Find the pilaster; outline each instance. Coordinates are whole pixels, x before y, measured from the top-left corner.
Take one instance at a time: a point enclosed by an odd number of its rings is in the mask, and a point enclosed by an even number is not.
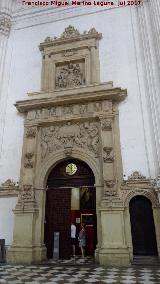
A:
[[[6,99],[5,97],[4,99],[5,93],[3,89],[4,85],[4,76],[5,78],[4,72],[5,68],[5,64],[7,49],[8,40],[10,33],[11,28],[12,12],[14,1],[10,0],[5,0],[7,1],[2,0],[0,3],[0,145],[2,145],[3,134],[4,120],[4,113],[5,109],[4,104],[3,102],[7,100]],[[0,157],[1,155],[1,147],[0,149]]]
[[[138,27],[141,43],[141,47],[143,59],[143,64],[144,76],[146,87],[146,97],[149,111],[150,115],[150,121],[152,132],[153,142],[153,146],[154,158],[156,167],[156,171],[155,175],[158,175],[160,171],[160,114],[159,110],[160,100],[159,93],[160,85],[159,81],[160,71],[159,67],[160,57],[159,47],[160,39],[159,33],[160,25],[159,15],[160,9],[160,4],[158,0],[151,1],[145,1],[137,10]]]

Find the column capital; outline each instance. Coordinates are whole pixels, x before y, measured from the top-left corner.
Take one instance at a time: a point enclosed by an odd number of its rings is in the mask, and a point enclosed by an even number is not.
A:
[[[4,12],[0,13],[0,35],[4,35],[8,37],[10,32],[11,26],[11,15],[8,14]]]

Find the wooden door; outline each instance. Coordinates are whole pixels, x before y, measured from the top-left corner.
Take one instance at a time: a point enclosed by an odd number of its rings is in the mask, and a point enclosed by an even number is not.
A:
[[[130,203],[130,212],[131,230],[132,234],[133,252],[134,255],[146,255],[150,256],[157,255],[157,247],[155,231],[155,230],[152,207],[151,202],[146,198],[142,196],[137,196],[132,199]]]
[[[46,200],[46,213],[45,234],[45,242],[47,249],[47,256],[50,260],[53,256],[54,232],[60,232],[60,241],[59,245],[60,249],[59,251],[61,259],[62,258],[68,258],[70,255],[70,233],[71,215],[70,217],[71,210],[70,212],[71,189],[69,188],[52,188],[54,189],[50,189],[47,191]]]

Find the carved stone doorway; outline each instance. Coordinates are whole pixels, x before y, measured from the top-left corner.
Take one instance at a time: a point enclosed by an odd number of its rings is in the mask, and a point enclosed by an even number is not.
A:
[[[133,255],[156,256],[158,255],[157,249],[157,245],[155,231],[155,227],[154,223],[152,205],[150,201],[150,200],[143,196],[135,196],[130,202],[130,211],[131,229],[132,235],[133,251]]]
[[[51,171],[48,177],[47,184],[48,189],[46,194],[45,225],[44,232],[45,238],[45,244],[47,248],[47,256],[49,259],[53,257],[54,239],[54,232],[60,232],[60,246],[59,248],[60,258],[67,258],[71,255],[70,234],[70,229],[71,221],[75,223],[77,230],[77,237],[82,223],[86,223],[86,231],[87,239],[86,254],[93,254],[96,247],[97,236],[96,213],[96,191],[94,187],[95,179],[92,171],[88,165],[84,162],[76,159],[67,159],[57,164]],[[78,242],[77,240],[76,250],[76,254],[80,253],[78,246]]]

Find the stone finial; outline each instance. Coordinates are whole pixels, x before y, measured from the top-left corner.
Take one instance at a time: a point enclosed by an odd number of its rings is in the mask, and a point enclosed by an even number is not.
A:
[[[79,31],[72,26],[70,24],[64,31],[60,37],[61,39],[62,37],[62,39],[75,37],[80,35]]]
[[[146,180],[146,177],[142,175],[141,174],[141,173],[137,171],[134,171],[128,178],[128,180]]]

